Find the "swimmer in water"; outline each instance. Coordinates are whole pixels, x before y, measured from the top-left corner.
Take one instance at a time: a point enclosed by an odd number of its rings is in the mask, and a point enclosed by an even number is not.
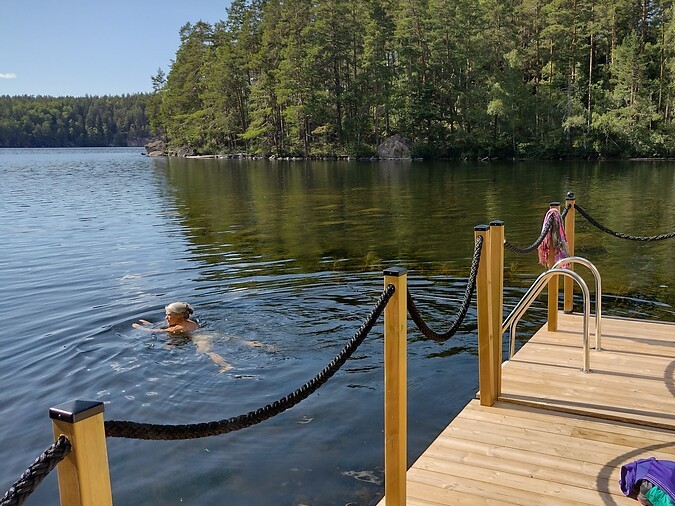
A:
[[[161,332],[170,334],[172,336],[184,336],[192,333],[199,328],[198,323],[190,319],[190,317],[194,311],[190,305],[184,302],[175,302],[165,306],[165,318],[169,327],[154,329],[148,327],[152,323],[146,320],[140,320],[140,323],[133,323],[132,327],[153,332]],[[216,353],[211,351],[212,345],[210,339],[204,336],[193,336],[192,340],[195,344],[198,352],[205,354],[210,357],[213,362],[220,366],[220,372],[224,372],[233,368],[221,356]],[[167,346],[171,346],[170,342]]]
[[[200,326],[195,322],[189,319],[194,311],[190,305],[184,302],[175,302],[165,306],[165,318],[168,324],[168,327],[157,329],[151,329],[146,326],[152,324],[145,320],[140,320],[141,324],[137,323],[132,324],[133,327],[148,330],[152,332],[163,332],[175,335],[188,334],[195,330]]]

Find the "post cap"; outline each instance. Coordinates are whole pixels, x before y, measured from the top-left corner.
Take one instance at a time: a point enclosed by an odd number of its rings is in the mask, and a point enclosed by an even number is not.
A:
[[[560,206],[560,202],[552,202],[548,205],[551,207],[553,207]]]
[[[489,225],[492,227],[493,226],[504,226],[504,222],[501,220],[492,220]]]
[[[488,231],[489,229],[489,225],[481,224],[483,225],[478,225],[474,227],[474,231]]]
[[[566,199],[567,200],[574,200],[575,198],[575,193],[570,191],[571,192],[567,192]]]
[[[74,400],[66,402],[54,407],[50,408],[49,413],[51,419],[59,420],[71,423],[75,423],[91,417],[104,411],[104,406],[103,402],[96,401]]]
[[[407,269],[398,267],[392,267],[384,270],[383,273],[386,276],[390,276],[399,277],[407,274]]]

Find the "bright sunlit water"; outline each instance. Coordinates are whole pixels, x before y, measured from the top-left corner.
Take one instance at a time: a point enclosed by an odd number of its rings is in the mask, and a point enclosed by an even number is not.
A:
[[[0,303],[4,311],[0,365],[0,495],[53,440],[48,408],[73,398],[104,401],[106,419],[173,424],[204,422],[232,417],[266,405],[295,390],[319,372],[353,336],[383,290],[382,269],[391,266],[404,266],[419,310],[435,330],[444,331],[456,314],[465,289],[473,248],[473,226],[503,219],[507,240],[522,247],[536,240],[549,203],[574,190],[578,203],[604,225],[619,232],[646,236],[675,231],[675,162],[574,162],[464,163],[282,162],[166,159],[145,158],[138,149],[55,149],[51,150],[0,150]],[[214,437],[184,441],[140,441],[111,438],[107,440],[114,502],[123,505],[369,505],[383,494],[383,346],[381,321],[347,364],[314,395],[281,415],[245,430]],[[577,253],[591,260],[603,275],[604,314],[675,321],[674,239],[652,243],[624,241],[604,234],[577,216]],[[409,459],[411,463],[477,391],[476,322],[472,306],[460,332],[444,345],[430,342],[409,326]],[[168,348],[166,338],[130,327],[141,317],[160,324],[166,304],[175,300],[190,301],[202,327],[200,334],[233,368],[225,373],[191,342]],[[535,253],[523,256],[505,252],[505,310],[507,314],[541,270]],[[25,503],[37,505],[58,503],[55,471]],[[545,321],[544,299],[525,315],[518,332],[523,340]],[[247,346],[253,339],[266,347]]]

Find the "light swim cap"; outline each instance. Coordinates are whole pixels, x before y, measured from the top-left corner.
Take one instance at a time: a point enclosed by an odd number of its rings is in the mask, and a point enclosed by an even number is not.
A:
[[[165,310],[170,313],[183,315],[184,318],[188,319],[193,312],[193,310],[190,305],[184,302],[173,302],[165,307]]]

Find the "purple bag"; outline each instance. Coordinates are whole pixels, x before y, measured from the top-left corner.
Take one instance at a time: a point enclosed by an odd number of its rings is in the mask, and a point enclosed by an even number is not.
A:
[[[675,502],[675,461],[658,460],[652,457],[648,459],[639,459],[621,467],[621,476],[619,483],[624,494],[629,497],[636,498],[642,480],[647,480],[657,486],[664,492]]]

